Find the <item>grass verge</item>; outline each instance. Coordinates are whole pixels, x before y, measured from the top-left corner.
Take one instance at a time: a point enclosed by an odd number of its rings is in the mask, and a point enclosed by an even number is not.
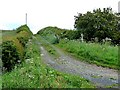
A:
[[[103,44],[103,45],[96,43],[88,43],[84,42],[82,43],[78,41],[74,40],[68,40],[62,39],[57,46],[60,46],[58,47],[62,48],[66,51],[70,53],[76,57],[77,57],[81,60],[86,61],[90,63],[95,63],[93,64],[99,65],[105,67],[113,68],[115,69],[119,69],[120,65],[119,67],[118,60],[118,47],[116,46],[111,46],[107,44]]]
[[[52,47],[52,44],[45,39],[39,35],[36,35],[37,38],[43,47],[47,50],[50,55],[57,58],[58,56],[59,58],[59,55],[57,51]]]
[[[39,47],[37,43],[39,42],[35,39],[37,38],[34,38],[28,42],[25,56],[26,58],[24,62],[22,62],[22,64],[18,66],[10,72],[3,74],[2,79],[2,87],[5,88],[94,88],[94,84],[93,86],[89,81],[85,79],[80,77],[67,74],[62,73],[55,70],[45,65],[42,61],[40,55]]]

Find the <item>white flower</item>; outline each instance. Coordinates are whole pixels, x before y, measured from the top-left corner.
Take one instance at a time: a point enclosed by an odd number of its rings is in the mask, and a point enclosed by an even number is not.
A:
[[[41,54],[41,56],[44,56],[44,54]]]

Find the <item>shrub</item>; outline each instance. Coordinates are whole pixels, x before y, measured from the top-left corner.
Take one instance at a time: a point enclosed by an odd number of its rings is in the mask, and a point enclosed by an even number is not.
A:
[[[15,45],[14,45],[12,41],[5,41],[7,42],[3,42],[1,46],[2,46],[2,58],[3,66],[7,71],[11,71],[14,67],[17,62],[18,64],[18,62],[20,59],[19,54],[17,50]]]

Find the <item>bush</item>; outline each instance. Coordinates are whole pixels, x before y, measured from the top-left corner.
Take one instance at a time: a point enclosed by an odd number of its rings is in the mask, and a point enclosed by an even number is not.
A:
[[[2,45],[2,58],[3,66],[7,71],[11,71],[14,67],[17,62],[18,64],[18,62],[20,59],[19,54],[17,50],[15,45],[14,45],[12,41],[5,41],[7,42],[3,42]]]

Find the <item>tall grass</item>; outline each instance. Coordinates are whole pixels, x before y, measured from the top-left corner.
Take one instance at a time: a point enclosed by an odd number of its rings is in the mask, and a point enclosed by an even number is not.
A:
[[[102,44],[102,45],[98,43],[88,43],[84,42],[82,43],[78,41],[74,40],[61,40],[59,44],[57,45],[60,47],[71,53],[76,56],[82,60],[86,61],[90,63],[94,63],[98,65],[107,67],[112,68],[118,69],[119,68],[118,61],[118,47],[116,46],[111,46],[107,44]]]
[[[94,88],[94,87],[89,81],[79,77],[61,73],[47,66],[42,62],[40,54],[40,49],[38,44],[38,40],[37,42],[35,37],[34,39],[30,40],[29,39],[29,43],[27,43],[27,47],[25,57],[26,57],[25,62],[24,62],[13,70],[14,71],[3,74],[2,79],[3,84],[3,88]]]

